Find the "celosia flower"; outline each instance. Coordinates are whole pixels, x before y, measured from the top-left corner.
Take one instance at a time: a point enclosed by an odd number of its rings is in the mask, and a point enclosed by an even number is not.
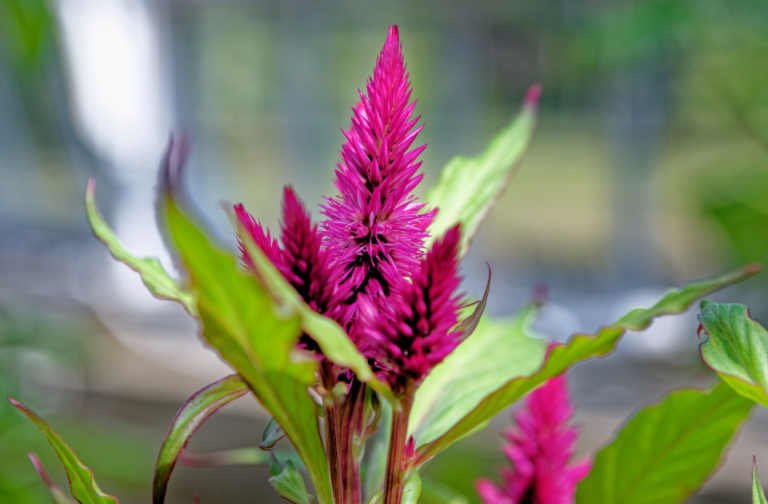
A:
[[[512,468],[499,471],[504,480],[503,486],[497,487],[488,480],[480,480],[475,486],[486,504],[573,504],[576,486],[588,473],[591,467],[591,460],[570,465],[579,431],[568,423],[574,410],[570,403],[565,379],[561,376],[553,379],[531,393],[526,400],[526,408],[518,411],[514,416],[518,428],[505,431],[505,437],[510,443],[502,450],[512,463]]]
[[[245,209],[242,204],[235,205],[236,217],[254,242],[275,265],[285,278],[297,291],[311,308],[320,313],[333,317],[342,323],[346,323],[345,314],[348,310],[342,303],[347,295],[342,289],[340,283],[341,270],[335,267],[328,252],[322,246],[317,226],[311,224],[311,220],[302,202],[298,199],[290,186],[285,186],[282,210],[281,234],[282,248]],[[253,264],[247,251],[240,240],[240,248],[244,263],[252,268]]]
[[[401,386],[405,380],[419,381],[457,345],[463,335],[461,331],[450,332],[456,324],[460,300],[454,293],[460,281],[457,275],[459,232],[458,227],[449,231],[444,239],[436,241],[430,253],[422,259],[426,230],[435,213],[422,213],[423,207],[411,193],[424,176],[416,173],[422,164],[417,159],[426,146],[409,149],[422,128],[414,128],[419,118],[411,118],[415,102],[409,102],[411,92],[396,26],[391,26],[365,94],[360,92],[361,102],[353,109],[352,126],[344,132],[347,141],[342,147],[342,162],[336,171],[339,196],[327,199],[322,211],[327,217],[320,233],[311,225],[309,217],[290,189],[286,189],[281,236],[282,247],[239,205],[235,207],[237,217],[254,240],[313,309],[336,319],[348,332],[353,340],[393,385]],[[251,261],[241,244],[244,262],[252,267]],[[366,307],[367,316],[357,316],[360,306]]]
[[[432,219],[433,213],[421,213],[422,206],[411,193],[424,175],[416,173],[422,163],[416,161],[426,145],[408,151],[422,127],[414,129],[419,117],[411,119],[415,102],[408,103],[411,90],[403,59],[397,27],[391,26],[384,46],[377,61],[373,77],[367,81],[367,95],[360,92],[361,102],[355,107],[349,132],[342,130],[347,140],[341,151],[342,160],[336,172],[336,186],[341,194],[335,198],[328,198],[322,212],[329,218],[322,224],[325,243],[344,272],[343,280],[353,291],[348,303],[354,305],[360,292],[366,294],[378,308],[386,310],[388,305],[384,300],[418,264],[427,228]]]
[[[416,384],[435,366],[441,362],[461,341],[463,334],[461,330],[453,330],[458,322],[457,313],[461,305],[460,295],[454,294],[460,283],[457,273],[460,232],[458,225],[448,231],[444,237],[435,241],[430,251],[423,259],[415,271],[411,282],[402,280],[397,293],[389,298],[392,311],[391,317],[380,317],[368,310],[369,317],[376,317],[367,332],[369,348],[368,354],[382,364],[386,377],[397,393],[403,387],[406,380],[413,380]]]

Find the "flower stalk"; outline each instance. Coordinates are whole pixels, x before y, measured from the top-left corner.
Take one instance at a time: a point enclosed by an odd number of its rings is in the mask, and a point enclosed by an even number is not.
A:
[[[401,399],[402,409],[393,412],[391,427],[391,432],[385,476],[385,485],[382,498],[382,504],[401,504],[402,500],[404,485],[410,469],[410,459],[408,451],[408,441],[407,437],[409,420],[416,388],[414,381],[408,380],[404,386],[405,391]]]

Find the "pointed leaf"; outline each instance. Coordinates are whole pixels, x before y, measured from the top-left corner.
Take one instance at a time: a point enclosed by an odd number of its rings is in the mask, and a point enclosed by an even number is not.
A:
[[[544,363],[538,371],[527,377],[514,378],[486,397],[470,412],[438,438],[421,446],[418,463],[423,464],[440,451],[473,432],[494,416],[521,398],[529,391],[551,378],[561,374],[575,363],[596,356],[603,356],[613,351],[619,339],[626,330],[638,331],[647,327],[655,317],[682,312],[697,299],[735,283],[745,280],[759,271],[759,265],[749,265],[741,270],[715,278],[689,284],[683,290],[674,289],[667,293],[657,304],[650,308],[634,310],[612,325],[604,328],[594,335],[581,334],[573,336],[568,343],[552,346]]]
[[[269,478],[269,483],[278,495],[295,504],[310,504],[309,497],[303,479],[289,459],[283,467],[281,472],[277,475]]]
[[[272,449],[277,442],[285,436],[285,433],[282,428],[273,417],[270,417],[265,427],[262,437],[262,442],[259,446],[260,449],[268,451]]]
[[[538,306],[530,305],[519,315],[509,320],[494,321],[487,317],[483,317],[473,334],[459,345],[443,362],[434,368],[417,390],[411,415],[409,429],[419,445],[430,442],[444,434],[462,418],[474,409],[486,397],[514,378],[529,375],[540,367],[545,357],[547,344],[542,340],[533,338],[530,328],[538,313]]]
[[[458,330],[463,332],[463,337],[467,338],[473,334],[478,325],[486,307],[490,289],[491,277],[491,272],[489,266],[489,276],[486,288],[483,297],[477,305],[472,313],[460,322],[457,327]]]
[[[137,258],[128,253],[108,226],[97,208],[95,201],[95,179],[90,179],[87,186],[86,195],[86,211],[88,220],[93,231],[97,238],[105,244],[113,257],[140,274],[143,282],[153,295],[159,298],[176,301],[182,304],[190,315],[196,316],[195,294],[179,286],[177,282],[170,277],[156,258]]]
[[[315,340],[325,356],[334,363],[352,369],[359,380],[366,383],[381,394],[391,403],[399,407],[399,403],[392,393],[388,385],[377,378],[373,373],[366,358],[360,353],[343,328],[333,320],[318,313],[311,309],[266,256],[254,243],[247,232],[239,226],[238,233],[251,258],[260,278],[274,299],[279,304],[284,316],[295,315],[300,318],[302,329]]]
[[[76,504],[73,500],[69,498],[65,492],[53,482],[39,459],[35,453],[29,452],[28,456],[32,463],[35,469],[48,487],[55,504]]]
[[[752,496],[753,504],[768,504],[768,500],[766,500],[765,494],[758,477],[756,460],[757,459],[753,458],[752,485]]]
[[[11,403],[25,414],[45,435],[49,443],[53,448],[64,466],[70,485],[71,494],[79,504],[118,504],[117,498],[103,493],[98,486],[91,470],[81,463],[73,452],[55,432],[51,429],[49,425],[32,411],[20,403],[8,397]]]
[[[413,472],[406,481],[403,489],[402,504],[417,504],[419,497],[421,493],[422,485],[418,471],[413,471]]]
[[[383,491],[380,491],[376,493],[369,499],[368,504],[377,504],[381,499],[383,495]]]
[[[700,324],[709,337],[700,347],[701,356],[706,364],[739,393],[750,399],[768,407],[768,332],[756,321],[750,318],[748,307],[738,304],[720,304],[707,300],[702,300],[701,305]]]
[[[741,425],[747,418],[754,404],[739,395],[722,382],[711,391],[684,390],[670,394],[661,404],[644,409],[624,427],[613,442],[599,452],[589,475],[577,487],[576,504],[675,504],[683,501],[699,488],[719,463],[725,450]]]
[[[190,397],[177,413],[171,424],[169,431],[162,445],[158,456],[153,483],[153,503],[160,504],[164,502],[168,482],[179,456],[196,430],[214,413],[225,405],[249,392],[249,388],[239,376],[235,374],[211,384],[200,390]]]
[[[197,294],[197,301],[204,337],[235,369],[247,383],[260,402],[283,428],[299,455],[306,465],[321,504],[331,504],[333,499],[325,453],[318,429],[317,406],[306,390],[316,382],[317,360],[301,359],[295,348],[302,331],[298,317],[276,312],[276,306],[271,296],[255,276],[245,274],[238,269],[235,258],[215,248],[200,230],[178,208],[169,196],[163,203],[170,234],[190,275],[191,287]]]
[[[535,128],[537,111],[537,103],[540,90],[539,86],[531,86],[521,111],[510,124],[495,136],[482,154],[475,158],[453,157],[441,170],[437,184],[428,191],[424,199],[428,204],[428,209],[437,208],[438,212],[428,231],[431,237],[425,244],[426,248],[437,237],[442,235],[457,223],[461,223],[462,237],[460,248],[460,256],[465,254],[484,219],[506,188],[520,164],[525,153]]]

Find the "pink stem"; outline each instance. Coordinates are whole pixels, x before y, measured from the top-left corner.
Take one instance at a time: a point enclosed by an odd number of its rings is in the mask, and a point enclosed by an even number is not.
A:
[[[405,392],[401,398],[402,410],[393,412],[392,421],[392,426],[386,471],[385,484],[383,495],[383,504],[401,504],[405,480],[405,451],[409,419],[412,406],[415,388],[410,381],[405,388]]]

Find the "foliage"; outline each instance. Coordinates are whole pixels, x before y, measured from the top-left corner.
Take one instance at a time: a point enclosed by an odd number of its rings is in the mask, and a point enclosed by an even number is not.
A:
[[[701,354],[705,363],[736,391],[746,397],[768,407],[768,332],[757,322],[751,319],[747,306],[736,304],[719,304],[704,299],[701,304],[701,313],[699,317],[701,327],[709,337],[701,346]]]
[[[269,482],[278,495],[296,504],[359,504],[362,500],[362,461],[368,439],[375,439],[365,484],[370,503],[416,504],[423,488],[420,470],[441,451],[484,428],[492,418],[547,381],[563,374],[575,363],[612,352],[625,331],[642,331],[657,317],[684,312],[696,300],[758,273],[756,265],[670,291],[650,309],[637,309],[593,334],[576,334],[567,343],[548,345],[530,332],[539,306],[533,305],[511,320],[497,321],[483,315],[489,289],[474,309],[458,294],[458,264],[482,222],[520,164],[535,124],[538,87],[532,87],[517,118],[497,135],[480,157],[452,159],[423,204],[411,193],[421,179],[417,159],[424,147],[408,150],[418,134],[397,28],[393,26],[345,138],[336,184],[342,196],[328,199],[323,211],[328,218],[318,228],[291,188],[285,188],[280,243],[240,206],[235,206],[235,221],[242,261],[216,244],[201,227],[185,202],[181,181],[188,145],[174,137],[164,162],[159,203],[161,219],[186,271],[184,283],[171,278],[155,259],[136,258],[124,250],[95,207],[94,182],[88,184],[85,206],[92,228],[116,259],[137,271],[153,295],[181,303],[199,322],[203,339],[237,372],[196,392],[179,411],[158,456],[153,501],[163,503],[168,480],[177,461],[200,465],[267,462],[272,474]],[[596,458],[594,471],[578,488],[577,501],[621,502],[680,502],[707,478],[759,395],[751,392],[745,399],[723,384],[710,392],[680,391],[636,416]],[[185,454],[184,447],[197,428],[221,406],[250,392],[272,416],[259,447],[271,455],[249,449],[208,455]],[[745,359],[745,337],[762,341],[761,327],[719,331],[713,324],[724,316],[705,301],[702,319],[712,340],[701,354],[735,391],[764,389],[759,364],[738,368]],[[23,405],[11,400],[46,436],[70,475],[70,490],[79,503],[117,502],[99,490],[91,473],[44,421]],[[300,457],[279,462],[276,444],[284,435]],[[306,470],[315,495],[310,496],[300,470]],[[59,489],[49,485],[56,500],[64,502]],[[539,482],[534,472],[525,481]],[[737,363],[729,346],[739,351]]]
[[[614,441],[598,453],[591,474],[579,485],[576,500],[577,504],[596,503],[677,503],[683,501],[705,481],[721,459],[722,454],[754,406],[753,402],[736,394],[726,385],[721,383],[710,391],[685,390],[670,394],[661,404],[644,409],[624,427]]]

